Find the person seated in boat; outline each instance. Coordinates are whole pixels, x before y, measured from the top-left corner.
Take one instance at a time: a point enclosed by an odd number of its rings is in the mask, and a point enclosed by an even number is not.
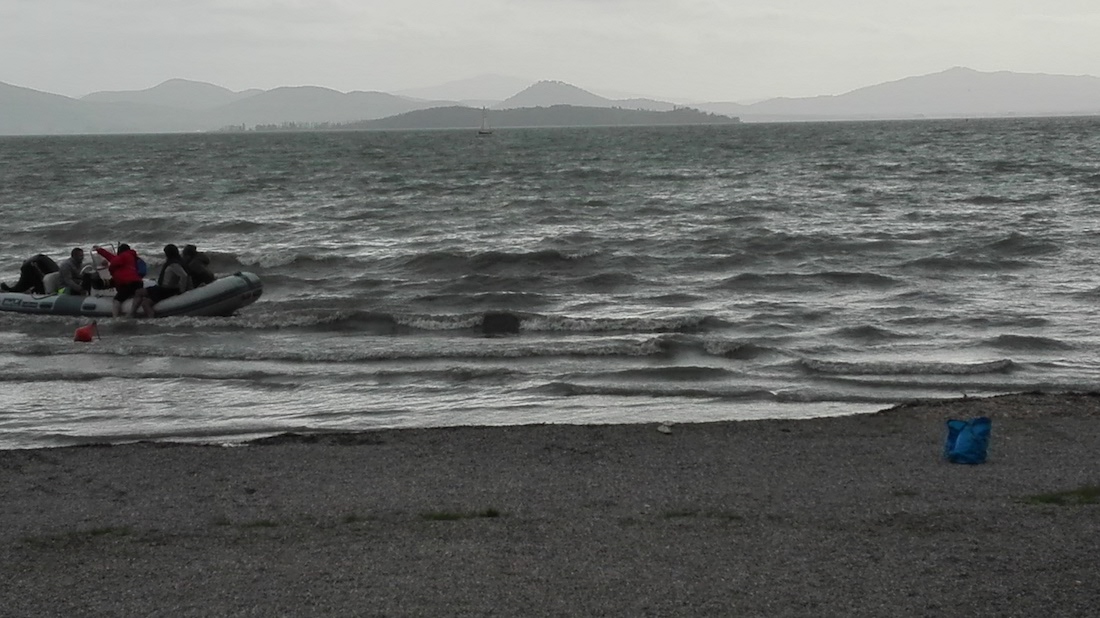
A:
[[[43,254],[36,254],[22,263],[20,270],[20,278],[15,285],[9,286],[5,283],[0,283],[0,291],[18,293],[24,293],[30,291],[36,294],[45,294],[45,286],[44,279],[47,274],[58,272],[58,265],[54,260]]]
[[[182,258],[177,245],[169,244],[164,247],[166,261],[162,267],[155,286],[147,288],[143,308],[147,316],[153,317],[154,313],[153,305],[167,298],[178,295],[191,289],[191,279],[183,265]]]
[[[210,258],[201,252],[198,252],[196,246],[192,244],[186,244],[182,252],[182,263],[189,276],[194,287],[197,287],[211,283],[216,280],[215,275],[209,270]]]
[[[70,295],[88,295],[93,285],[93,276],[91,272],[83,272],[84,250],[78,247],[71,250],[70,257],[62,261],[59,266],[59,293]]]
[[[94,250],[108,262],[108,270],[115,287],[116,292],[113,303],[113,317],[120,317],[122,303],[133,298],[133,302],[128,317],[135,317],[138,306],[142,306],[145,298],[144,281],[137,268],[138,255],[127,243],[119,243],[117,255],[99,246],[92,246]],[[152,317],[150,313],[146,310],[146,317]]]

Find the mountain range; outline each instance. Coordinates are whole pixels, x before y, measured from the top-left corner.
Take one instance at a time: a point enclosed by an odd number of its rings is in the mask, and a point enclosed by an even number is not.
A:
[[[179,132],[253,128],[259,125],[324,125],[332,129],[346,125],[360,129],[405,128],[476,128],[482,107],[493,110],[494,127],[547,126],[551,124],[647,124],[735,122],[762,122],[1100,114],[1100,77],[1006,72],[984,72],[958,67],[946,71],[869,86],[838,95],[798,98],[774,98],[751,104],[728,102],[700,102],[689,104],[695,113],[685,113],[682,105],[650,98],[608,98],[561,81],[540,81],[518,89],[512,96],[500,96],[525,82],[517,79],[487,76],[401,93],[355,91],[346,93],[314,86],[281,87],[268,90],[233,91],[213,84],[174,78],[146,90],[96,92],[77,99],[0,83],[0,135]]]

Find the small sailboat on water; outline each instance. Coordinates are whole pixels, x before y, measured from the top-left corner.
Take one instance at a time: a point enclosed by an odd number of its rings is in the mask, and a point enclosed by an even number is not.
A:
[[[478,130],[478,136],[487,136],[492,134],[493,132],[489,125],[487,112],[487,108],[483,107],[482,110],[482,115],[480,128]]]

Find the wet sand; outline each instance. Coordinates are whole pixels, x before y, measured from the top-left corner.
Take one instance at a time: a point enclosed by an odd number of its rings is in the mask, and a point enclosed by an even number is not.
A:
[[[832,419],[681,424],[664,433],[656,425],[479,427],[277,437],[235,447],[147,443],[0,452],[0,616],[1082,616],[1100,608],[1100,503],[1091,488],[1100,487],[1100,394],[1023,395],[909,404],[872,415]],[[940,458],[946,418],[992,417],[990,460],[980,467],[947,464]]]

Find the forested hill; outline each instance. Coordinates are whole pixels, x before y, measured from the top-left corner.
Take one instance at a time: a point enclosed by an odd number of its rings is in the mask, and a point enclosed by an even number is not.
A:
[[[605,126],[686,125],[694,124],[727,124],[740,122],[737,118],[706,112],[690,108],[679,108],[669,111],[653,111],[561,105],[544,107],[532,107],[488,111],[489,124],[493,128]],[[452,106],[413,111],[377,120],[345,124],[340,127],[350,129],[433,129],[476,128],[481,124],[482,111],[462,106]]]

